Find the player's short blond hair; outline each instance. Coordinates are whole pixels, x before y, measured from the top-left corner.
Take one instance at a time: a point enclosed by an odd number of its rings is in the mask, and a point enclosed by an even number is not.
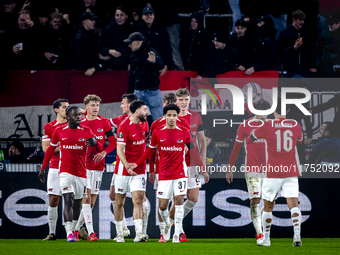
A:
[[[90,103],[90,101],[100,102],[99,103],[103,100],[98,96],[93,94],[88,94],[84,99],[84,104],[86,105]]]
[[[163,103],[167,102],[169,104],[176,104],[177,99],[175,94],[171,93],[166,93],[163,97]]]
[[[176,97],[189,96],[190,96],[190,93],[188,89],[186,88],[181,88],[177,90],[176,93]]]

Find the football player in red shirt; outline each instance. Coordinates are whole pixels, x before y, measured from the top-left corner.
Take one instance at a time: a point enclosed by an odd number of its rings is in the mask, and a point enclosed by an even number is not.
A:
[[[252,131],[246,141],[248,145],[262,138],[266,139],[267,149],[267,162],[266,169],[262,171],[267,173],[267,178],[263,179],[262,194],[264,202],[264,208],[262,218],[262,224],[264,232],[264,240],[257,245],[266,246],[270,246],[270,230],[272,219],[272,213],[277,195],[280,191],[282,196],[286,198],[287,203],[291,211],[291,215],[294,231],[293,246],[302,246],[300,231],[301,225],[301,212],[298,206],[298,196],[299,192],[298,181],[300,163],[296,146],[297,142],[302,142],[303,138],[302,130],[300,125],[297,121],[286,119],[286,116],[281,114],[281,100],[278,99],[276,111],[274,112],[275,120],[269,120],[263,125]],[[289,105],[286,110],[289,111]]]
[[[124,242],[123,227],[123,208],[125,201],[126,193],[131,191],[134,208],[133,209],[133,216],[136,234],[134,242],[139,242],[146,241],[149,237],[145,234],[143,234],[143,201],[145,197],[146,183],[145,172],[146,168],[146,164],[144,163],[138,167],[131,176],[132,172],[128,170],[130,162],[135,162],[146,149],[145,141],[149,130],[146,119],[148,112],[146,102],[137,100],[132,102],[130,106],[131,116],[122,122],[118,128],[117,135],[117,153],[118,155],[115,170],[115,204],[114,213],[116,222],[117,242]]]
[[[264,139],[258,139],[255,143],[245,146],[245,165],[246,169],[245,174],[248,191],[250,202],[250,214],[256,233],[257,242],[263,242],[259,241],[264,237],[262,232],[259,206],[261,198],[262,188],[262,183],[263,179],[261,175],[261,167],[266,165],[265,150],[265,144]],[[245,121],[244,124],[240,124],[237,133],[233,150],[230,157],[229,164],[229,170],[231,170],[235,163],[243,143],[245,143],[248,136],[250,135],[251,131],[255,129],[266,121],[268,115],[255,115],[255,116]],[[262,99],[254,103],[254,108],[258,110],[266,110],[270,109],[270,104]],[[232,183],[232,171],[226,173],[226,179],[228,183]]]
[[[46,241],[51,240],[56,240],[56,227],[58,216],[58,206],[60,198],[62,194],[60,189],[59,176],[59,155],[60,147],[57,147],[53,156],[50,163],[49,168],[47,179],[47,189],[49,196],[48,219],[49,233],[45,239],[42,240]],[[53,109],[57,116],[56,119],[48,123],[44,126],[42,140],[42,148],[45,153],[50,143],[50,141],[56,128],[67,124],[66,115],[66,110],[69,104],[67,99],[58,98],[53,104]],[[45,170],[41,170],[38,176],[39,180],[44,183],[45,181]]]
[[[191,135],[189,129],[182,127],[181,128],[176,125],[178,115],[180,112],[179,106],[172,104],[164,106],[163,113],[166,120],[166,126],[156,129],[152,135],[152,139],[147,151],[137,160],[135,164],[131,164],[130,170],[136,171],[136,167],[144,163],[145,161],[157,147],[159,152],[159,181],[158,185],[157,196],[159,199],[159,213],[166,224],[164,235],[165,241],[169,240],[171,223],[170,218],[175,219],[175,231],[173,237],[173,243],[180,243],[179,237],[181,229],[184,210],[183,207],[184,197],[186,193],[188,184],[188,175],[185,157],[187,149],[191,149],[195,147],[191,139]],[[174,196],[175,211],[169,215],[168,206],[169,199],[173,198]],[[200,158],[197,150],[192,153],[193,158]],[[203,166],[202,160],[199,166]]]
[[[64,213],[65,227],[67,235],[67,241],[70,242],[76,241],[73,233],[74,229],[73,219],[78,219],[80,213],[81,199],[87,195],[86,190],[86,163],[88,146],[95,148],[92,153],[100,152],[102,149],[102,145],[97,143],[93,133],[90,128],[84,126],[80,126],[81,117],[79,108],[76,106],[69,106],[66,110],[67,121],[68,125],[57,128],[54,133],[49,147],[46,152],[42,166],[42,170],[45,170],[54,153],[55,150],[60,143],[60,188],[61,188],[64,200]]]
[[[196,112],[188,110],[190,102],[190,93],[188,89],[184,88],[181,88],[176,91],[177,105],[180,109],[179,119],[183,119],[187,121],[190,125],[190,130],[193,137],[192,139],[195,145],[198,144],[199,146],[201,158],[205,165],[206,159],[206,142],[202,120],[200,115]],[[199,191],[201,187],[201,183],[199,174],[195,168],[190,166],[190,153],[186,153],[186,160],[188,168],[189,177],[188,178],[188,182],[187,199],[184,204],[184,217],[190,212],[198,201]],[[180,241],[187,241],[186,235],[184,233],[183,228],[180,237]],[[207,172],[203,172],[203,176],[206,184],[209,180],[209,176]],[[198,137],[198,143],[196,142]]]
[[[90,128],[96,136],[97,142],[101,143],[102,147],[105,148],[105,136],[108,138],[109,144],[104,150],[93,157],[88,157],[86,165],[87,173],[87,197],[82,200],[82,209],[77,223],[75,227],[75,237],[78,242],[80,234],[79,231],[81,226],[86,222],[87,230],[94,235],[88,237],[90,241],[96,241],[99,239],[93,230],[92,215],[92,208],[94,207],[101,185],[103,172],[105,167],[105,156],[116,148],[116,141],[112,131],[110,121],[104,117],[98,116],[101,98],[96,95],[89,94],[84,98],[84,102],[87,115],[81,119],[81,126],[86,126]],[[88,155],[91,155],[91,151],[88,151]]]

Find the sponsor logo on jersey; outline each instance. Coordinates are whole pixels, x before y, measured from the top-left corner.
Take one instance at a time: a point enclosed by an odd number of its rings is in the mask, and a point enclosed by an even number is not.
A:
[[[181,151],[184,150],[180,147],[174,147],[176,146],[168,147],[163,146],[162,145],[161,150],[166,151]]]
[[[164,139],[160,140],[160,142],[162,142],[166,140],[167,139]]]
[[[63,145],[63,149],[67,149],[78,150],[83,150],[83,146],[73,145]]]
[[[139,141],[135,141],[134,140],[133,145],[141,145],[145,143],[145,140],[141,140]]]
[[[122,138],[117,138],[117,141],[124,141],[124,139]]]
[[[69,189],[69,187],[65,187],[64,186],[63,191],[68,191]]]
[[[181,139],[177,140],[177,143],[183,143],[183,140],[179,140]]]
[[[84,141],[86,139],[82,138],[79,138],[78,142],[79,141]]]
[[[121,138],[123,137],[123,133],[121,132],[119,132],[118,137]]]
[[[137,135],[135,134],[133,135],[131,136],[134,137]]]
[[[123,192],[123,189],[122,188],[118,188],[118,191]]]
[[[253,192],[253,195],[259,195],[259,192]]]
[[[261,138],[263,139],[259,139],[255,141],[253,142],[255,143],[264,143],[265,141],[265,139]]]
[[[186,190],[180,190],[180,192],[184,192]]]
[[[163,195],[163,192],[159,191],[158,194],[159,195]]]
[[[100,128],[96,131],[99,132],[103,132],[104,130]]]
[[[62,138],[62,140],[65,140],[69,138],[67,136],[66,138]]]
[[[96,136],[94,137],[98,140],[101,140],[105,138],[102,136]]]
[[[49,188],[48,191],[52,192],[53,190],[53,188]]]

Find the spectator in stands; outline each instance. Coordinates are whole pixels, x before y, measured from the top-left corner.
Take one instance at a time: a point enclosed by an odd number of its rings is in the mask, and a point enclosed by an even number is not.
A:
[[[86,70],[85,75],[90,76],[96,71],[100,70],[102,66],[99,62],[99,54],[98,50],[99,40],[99,36],[94,31],[96,19],[97,17],[90,12],[85,12],[81,17],[80,29],[77,33],[72,39],[70,49],[70,55],[71,69],[80,70]]]
[[[205,55],[208,47],[211,43],[211,39],[212,39],[210,34],[207,30],[203,28],[203,14],[196,12],[192,14],[190,26],[189,28],[184,28],[181,34],[180,49],[182,57],[185,70],[196,71],[200,74],[204,73],[205,63]]]
[[[8,50],[12,52],[10,58],[12,69],[21,70],[35,70],[39,69],[43,54],[41,48],[41,36],[39,32],[31,18],[30,12],[27,10],[23,10],[19,12],[18,23],[18,28],[10,32],[8,36],[9,43]]]
[[[340,138],[336,135],[334,123],[330,122],[324,122],[320,128],[321,140],[314,145],[312,151],[309,156],[308,164],[320,164],[321,162],[334,163],[340,163]]]
[[[124,42],[128,44],[132,51],[130,58],[130,65],[128,87],[127,93],[133,93],[137,95],[138,99],[146,102],[151,112],[152,118],[154,121],[163,116],[162,98],[159,87],[160,82],[159,77],[159,70],[163,69],[164,65],[163,61],[155,49],[150,46],[148,39],[138,32],[133,32]]]
[[[275,37],[277,31],[274,27],[274,24],[272,18],[268,16],[264,16],[258,20],[257,27],[257,59],[255,65],[247,69],[245,72],[246,75],[251,75],[253,72],[258,71],[273,70],[277,70],[278,66],[278,43]]]
[[[316,48],[314,42],[310,40],[310,36],[309,31],[305,30],[303,27],[306,16],[301,10],[297,10],[292,12],[292,24],[289,25],[286,30],[282,31],[279,38],[280,58],[284,71],[288,71],[288,76],[292,77],[296,74],[300,74],[304,76],[309,76],[311,71],[313,73],[317,72],[316,53]]]
[[[72,31],[72,28],[67,14],[63,15],[58,9],[50,15],[50,25],[46,32],[44,36],[43,48],[44,52],[44,58],[43,67],[48,70],[57,70],[55,69],[63,70],[68,69],[68,64],[69,48]]]
[[[13,30],[16,28],[17,24],[17,13],[19,12],[18,9],[17,0],[6,0],[2,2],[3,4],[3,8],[0,9],[0,34],[2,34],[6,32],[6,31]]]
[[[327,19],[328,29],[323,31],[319,43],[318,49],[319,55],[319,60],[320,62],[319,67],[320,71],[335,72],[340,73],[340,22],[339,17],[331,16]]]
[[[15,141],[11,143],[8,150],[8,160],[5,160],[5,163],[23,163],[24,161],[23,153],[24,151],[24,146],[21,142],[17,141]]]
[[[158,53],[164,62],[164,67],[161,72],[161,76],[165,74],[171,62],[171,48],[169,38],[167,33],[164,27],[162,27],[155,22],[155,15],[153,7],[144,7],[142,14],[142,20],[135,25],[134,31],[140,32],[143,36],[147,38],[150,43],[151,47],[153,47]]]
[[[115,13],[115,17],[112,19],[110,24],[106,26],[101,37],[100,42],[100,53],[104,56],[109,56],[109,60],[104,61],[103,67],[112,70],[127,70],[128,60],[131,53],[130,49],[126,45],[123,40],[129,36],[130,32],[130,27],[127,21],[128,17],[127,11],[123,7],[117,6]]]
[[[216,75],[226,73],[224,72],[232,71],[236,70],[237,56],[236,52],[230,45],[228,40],[228,36],[226,32],[222,30],[215,33],[213,38],[214,44],[209,46],[207,50],[206,57],[205,74],[210,78],[216,77]]]
[[[235,28],[235,32],[230,35],[229,37],[230,45],[236,52],[238,56],[237,69],[241,71],[244,71],[251,67],[255,64],[256,42],[255,37],[253,36],[249,33],[247,33],[247,27],[248,23],[241,19],[236,21]]]
[[[95,24],[96,28],[103,29],[104,29],[105,26],[109,24],[110,20],[109,16],[103,5],[102,6],[98,5],[97,0],[84,0],[84,6],[78,9],[75,14],[74,16],[74,20],[72,22],[77,25],[78,23],[82,21],[81,18],[82,14],[86,12],[89,12],[98,17]]]
[[[206,145],[207,147],[206,161],[206,165],[207,167],[221,165],[222,161],[221,156],[221,150],[217,147],[216,147],[215,143],[212,139],[209,131],[207,129],[205,132]]]
[[[181,32],[180,21],[176,6],[176,0],[172,0],[162,1],[156,0],[151,1],[151,5],[154,9],[157,14],[157,21],[159,25],[165,27],[168,34],[172,51],[172,58],[175,70],[184,70],[184,65],[181,57],[180,46],[180,30]]]

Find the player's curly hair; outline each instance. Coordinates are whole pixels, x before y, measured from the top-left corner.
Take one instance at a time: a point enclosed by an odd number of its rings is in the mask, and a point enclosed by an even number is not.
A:
[[[178,106],[174,104],[170,104],[166,105],[163,109],[163,115],[166,115],[168,111],[173,110],[175,110],[177,113],[178,115],[180,112],[180,110]]]
[[[163,97],[163,103],[167,102],[167,104],[176,104],[177,99],[175,94],[173,93],[166,93]]]
[[[88,94],[84,99],[84,104],[86,105],[92,101],[99,102],[99,104],[102,100],[99,96],[92,94]]]
[[[67,107],[66,112],[66,116],[68,116],[70,112],[74,109],[79,109],[79,107],[74,105]]]
[[[140,100],[136,100],[132,102],[130,106],[130,110],[133,115],[136,111],[138,109],[145,105],[147,105],[144,101]]]

